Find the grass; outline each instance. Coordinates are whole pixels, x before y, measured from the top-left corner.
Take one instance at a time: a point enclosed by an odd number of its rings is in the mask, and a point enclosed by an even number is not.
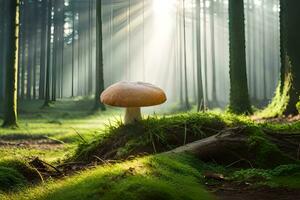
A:
[[[105,159],[123,159],[129,156],[143,152],[152,153],[157,153],[167,151],[188,143],[205,138],[218,133],[226,128],[245,125],[252,126],[252,122],[246,117],[227,114],[222,114],[218,112],[212,112],[202,113],[190,112],[185,114],[181,114],[149,117],[140,122],[133,125],[124,125],[120,123],[108,126],[101,135],[90,143],[85,144],[81,144],[75,155],[75,160],[83,160],[92,161],[94,154]]]
[[[115,199],[150,200],[154,199],[159,200],[175,200],[179,199],[200,200],[204,200],[215,199],[202,187],[203,179],[201,173],[190,164],[198,161],[189,156],[179,155],[169,157],[165,156],[152,156],[136,159],[137,160],[122,163],[111,166],[99,167],[93,170],[83,172],[78,175],[58,181],[47,183],[47,186],[42,185],[34,188],[30,188],[18,194],[2,195],[1,199],[6,200],[10,199],[23,200],[27,199],[34,200],[65,200],[67,199],[80,200],[84,199],[95,200],[100,198],[106,200]]]
[[[107,112],[91,112],[91,100],[79,100],[77,101],[68,100],[64,101],[60,101],[48,108],[41,109],[42,101],[28,102],[20,102],[19,115],[18,129],[4,129],[0,127],[0,140],[16,143],[21,143],[24,141],[31,141],[32,143],[44,140],[49,140],[47,141],[62,143],[58,148],[49,149],[37,148],[14,148],[10,147],[6,148],[1,148],[0,154],[0,158],[8,159],[8,158],[37,156],[49,162],[53,162],[72,153],[78,144],[84,142],[89,142],[103,133],[102,130],[105,126],[108,120],[116,121],[116,117],[121,116],[121,112],[118,110],[111,110]],[[0,118],[0,125],[2,122]]]
[[[261,164],[262,168],[264,164],[269,164],[269,160],[278,155],[279,149],[268,142],[261,131],[263,129],[269,129],[274,132],[294,133],[300,131],[300,123],[286,124],[262,123],[257,125],[247,117],[217,112],[198,113],[190,112],[184,114],[158,115],[147,117],[140,124],[125,126],[120,121],[122,111],[111,109],[105,113],[99,112],[91,112],[91,100],[60,101],[48,108],[41,110],[42,102],[22,102],[20,108],[19,129],[0,129],[0,141],[14,142],[18,144],[28,140],[32,143],[43,141],[50,142],[45,144],[26,147],[0,146],[0,195],[0,199],[9,200],[35,199],[39,200],[92,199],[140,199],[144,200],[153,199],[164,200],[175,199],[209,199],[214,199],[204,186],[203,172],[208,171],[225,174],[231,180],[235,182],[252,182],[255,186],[266,185],[272,187],[278,187],[299,188],[300,182],[299,165],[266,166],[269,169],[244,169],[228,167],[221,165],[201,162],[195,158],[187,155],[156,155],[139,158],[117,164],[94,168],[60,180],[49,179],[44,184],[39,181],[40,177],[26,162],[37,156],[43,160],[54,165],[67,159],[88,160],[107,147],[110,148],[102,154],[115,159],[124,158],[144,151],[150,153],[157,153],[169,150],[178,146],[216,134],[225,129],[240,126],[245,128],[252,136],[249,141],[249,147],[255,150],[257,156],[254,161]],[[276,165],[284,164],[279,161]],[[28,177],[30,173],[34,177]],[[40,182],[37,186],[35,182]]]
[[[283,187],[296,189],[300,189],[300,165],[290,164],[292,165],[282,165],[275,168],[266,170],[267,169],[245,169],[234,171],[231,176],[232,180],[240,182],[246,182],[254,184],[256,186]]]

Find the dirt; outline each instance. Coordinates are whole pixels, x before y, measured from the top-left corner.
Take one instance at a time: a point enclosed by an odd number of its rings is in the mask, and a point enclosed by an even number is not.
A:
[[[300,190],[283,188],[277,188],[263,187],[255,188],[245,184],[243,185],[234,184],[230,183],[226,183],[228,184],[224,184],[216,186],[208,186],[209,190],[216,196],[218,200],[295,200],[300,199]]]
[[[295,115],[297,116],[287,116],[272,118],[268,118],[266,119],[260,118],[256,116],[251,116],[251,119],[259,123],[286,123],[284,124],[288,123],[292,123],[300,121],[300,115]]]
[[[13,136],[1,136],[0,139],[0,148],[28,148],[44,150],[49,150],[53,149],[62,148],[63,147],[63,143],[60,141],[56,140],[46,137],[35,137],[25,138]]]

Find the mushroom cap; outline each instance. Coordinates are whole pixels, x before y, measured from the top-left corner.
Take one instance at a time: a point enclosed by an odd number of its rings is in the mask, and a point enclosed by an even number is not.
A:
[[[119,107],[144,107],[158,105],[163,103],[167,100],[165,92],[161,89],[153,85],[148,83],[138,82],[129,82],[123,81],[114,84],[109,87],[102,93],[100,98],[102,103],[112,106]]]

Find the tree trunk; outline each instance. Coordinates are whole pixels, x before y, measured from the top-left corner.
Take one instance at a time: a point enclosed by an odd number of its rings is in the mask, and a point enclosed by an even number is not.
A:
[[[76,11],[75,7],[75,3],[73,2],[71,6],[72,6],[72,56],[71,60],[72,64],[71,65],[72,69],[71,76],[71,97],[74,97],[74,83],[75,67],[75,15]]]
[[[204,20],[203,27],[203,35],[204,39],[203,46],[204,53],[203,57],[204,61],[204,72],[203,70],[204,76],[203,84],[204,90],[204,102],[203,100],[204,109],[207,109],[209,107],[208,102],[208,83],[207,60],[207,25],[207,14],[206,9],[207,1],[205,0],[203,0],[203,22]]]
[[[211,41],[211,50],[212,68],[212,105],[213,107],[217,107],[218,102],[217,98],[216,77],[216,58],[215,53],[216,55],[215,48],[215,16],[214,18],[215,8],[214,1],[211,1],[210,12],[210,23]]]
[[[200,18],[201,12],[201,0],[196,0],[196,23],[197,41],[197,110],[200,111],[200,110],[203,111],[204,109],[203,94],[203,90],[202,71],[202,66],[201,47],[201,16]]]
[[[248,92],[247,78],[246,69],[245,41],[245,35],[244,12],[244,5],[243,1],[237,0],[229,0],[229,29],[230,63],[230,98],[230,110],[235,113],[242,114],[248,114],[252,113]]]
[[[188,88],[187,65],[187,54],[186,35],[186,19],[185,14],[186,16],[185,5],[185,0],[182,0],[183,10],[183,32],[184,54],[184,77],[185,95],[185,103],[184,108],[185,110],[189,110],[190,108],[189,99]]]
[[[291,115],[295,115],[300,114],[296,104],[299,102],[300,90],[300,59],[299,55],[300,49],[300,42],[299,38],[300,32],[300,20],[299,22],[298,17],[300,6],[300,2],[295,0],[288,1],[280,0],[280,18],[281,40],[281,69],[280,92],[285,101],[285,105],[282,105],[282,113],[278,114]]]
[[[103,47],[102,42],[103,44],[102,38],[103,40],[102,33],[102,9],[101,0],[97,0],[96,5],[96,44],[97,42],[96,51],[96,81],[95,100],[95,110],[99,109],[104,110],[105,110],[105,106],[100,102],[100,95],[104,90],[104,82],[103,63]]]
[[[0,54],[0,100],[3,100],[4,96],[4,84],[5,78],[4,73],[5,67],[5,52],[4,50],[6,49],[5,46],[5,19],[4,21],[5,12],[0,12],[0,48],[3,49],[3,50]],[[4,11],[5,9],[5,1],[0,1],[0,9]]]
[[[51,59],[50,61],[51,55],[51,33],[52,21],[51,17],[52,13],[52,0],[48,0],[47,13],[47,55],[46,72],[45,89],[45,98],[43,107],[49,107],[50,105],[50,77]]]
[[[292,134],[268,132],[270,130],[262,130],[264,136],[253,136],[249,133],[249,129],[245,127],[237,127],[230,129],[221,131],[220,133],[206,138],[177,148],[165,153],[166,154],[176,154],[187,153],[195,155],[198,158],[204,161],[211,161],[228,165],[233,166],[233,165],[262,168],[273,168],[279,165],[296,163],[298,158],[297,150],[299,149],[300,135],[298,134]]]
[[[39,99],[41,100],[45,98],[45,78],[46,60],[46,54],[47,48],[46,50],[47,44],[47,36],[46,38],[47,32],[47,0],[43,0],[42,3],[42,11],[43,9],[41,16],[42,17],[41,22],[41,43],[40,64],[40,68],[39,93]]]
[[[295,115],[299,114],[299,110],[300,82],[300,60],[299,56],[300,48],[300,42],[299,38],[300,32],[300,23],[297,17],[300,6],[300,2],[295,0],[288,1],[280,0],[280,46],[281,60],[280,79],[278,88],[271,104],[261,113],[260,117],[266,118],[269,117],[275,117],[285,115]]]
[[[19,31],[19,14],[18,12],[19,0],[14,0],[9,2],[9,8],[10,20],[8,24],[8,32],[9,30],[8,38],[8,42],[9,46],[7,52],[6,75],[5,99],[5,107],[3,127],[17,127],[17,88],[18,66],[18,53]]]

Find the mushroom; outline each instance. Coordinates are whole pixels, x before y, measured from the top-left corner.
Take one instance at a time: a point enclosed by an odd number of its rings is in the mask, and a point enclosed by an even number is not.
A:
[[[138,82],[128,82],[124,81],[113,84],[109,87],[102,93],[100,98],[101,102],[107,105],[118,107],[125,107],[126,109],[124,124],[131,124],[142,119],[141,112],[141,107],[145,107],[157,105],[164,103],[167,100],[165,92],[161,89],[153,85],[148,83]]]

